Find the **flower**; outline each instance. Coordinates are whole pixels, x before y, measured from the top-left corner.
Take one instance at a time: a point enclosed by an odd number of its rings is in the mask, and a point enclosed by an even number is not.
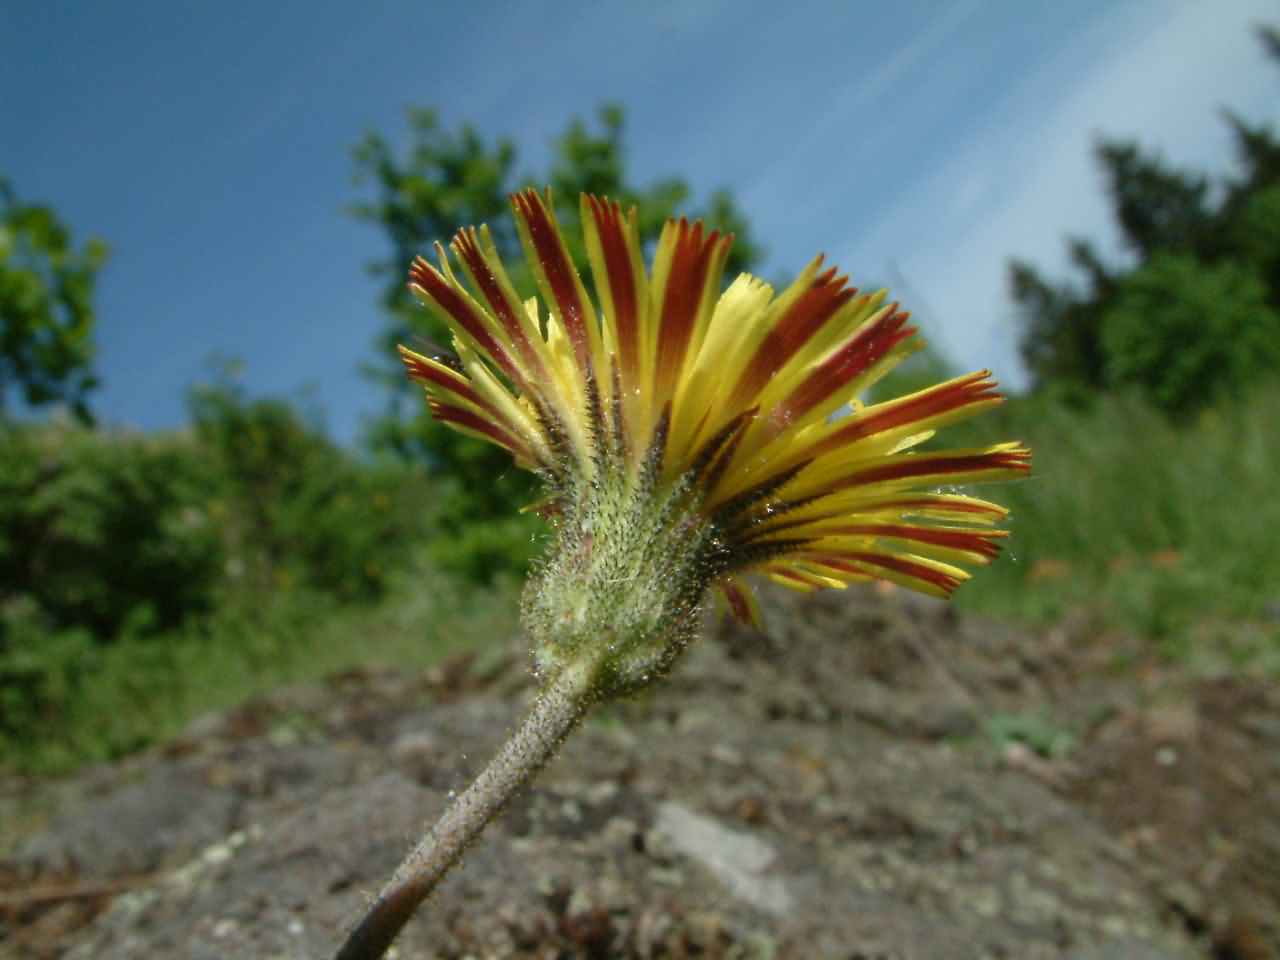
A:
[[[708,589],[717,589],[735,616],[758,624],[759,612],[744,575],[755,572],[794,589],[842,588],[851,582],[880,579],[945,597],[969,576],[962,565],[987,564],[999,551],[1004,507],[937,487],[1018,477],[1029,470],[1031,452],[1017,443],[936,452],[914,450],[940,427],[1001,403],[989,370],[971,373],[897,399],[865,405],[860,398],[890,369],[922,345],[905,312],[883,292],[860,292],[818,255],[783,292],[745,273],[722,290],[722,271],[733,238],[683,219],[667,221],[647,272],[634,209],[584,194],[580,214],[597,301],[588,296],[554,215],[551,196],[530,189],[511,197],[519,236],[547,309],[518,297],[486,227],[462,229],[449,244],[466,283],[437,242],[438,267],[419,257],[410,268],[410,291],[441,314],[453,333],[456,355],[399,349],[412,377],[424,386],[435,418],[510,450],[517,463],[542,475],[549,492],[538,508],[553,518],[557,540],[526,591],[524,610],[541,668],[551,669],[578,656],[585,645],[604,643],[613,651],[608,670],[616,685],[634,685],[666,667],[687,641]]]

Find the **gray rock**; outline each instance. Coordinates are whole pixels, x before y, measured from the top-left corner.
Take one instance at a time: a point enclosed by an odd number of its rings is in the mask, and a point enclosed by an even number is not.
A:
[[[654,831],[668,838],[675,850],[698,861],[720,880],[736,896],[764,912],[783,915],[793,907],[794,899],[783,877],[769,872],[776,859],[776,854],[768,845],[752,834],[728,829],[714,819],[697,814],[678,803],[666,802],[659,806]]]
[[[141,779],[99,795],[87,796],[76,809],[57,813],[48,828],[19,843],[14,860],[58,872],[74,871],[100,876],[151,871],[166,863],[179,862],[203,846],[222,839],[232,829],[238,801],[234,790],[212,788],[194,768],[159,766],[147,770]]]
[[[1043,778],[1004,764],[992,746],[954,717],[1064,710],[1088,717],[1091,705],[1132,697],[1104,672],[1072,678],[1052,656],[1023,667],[1039,650],[1034,636],[894,606],[894,597],[852,591],[804,604],[772,601],[768,637],[723,631],[698,645],[653,694],[595,711],[531,788],[514,800],[398,940],[399,958],[605,956],[634,960],[687,955],[788,960],[834,957],[1192,960],[1205,951],[1170,907],[1170,882],[1198,883],[1206,863],[1233,850],[1205,844],[1273,811],[1275,727],[1239,728],[1242,716],[1275,717],[1277,699],[1260,686],[1205,688],[1232,726],[1220,749],[1168,769],[1150,761],[1152,751],[1140,722],[1081,734],[1077,773],[1062,765]],[[490,756],[524,709],[514,680],[427,707],[411,678],[348,677],[340,688],[290,694],[302,740],[272,745],[268,730],[231,742],[216,722],[194,752],[144,755],[62,795],[62,810],[24,848],[23,867],[75,859],[100,871],[158,869],[154,883],[116,898],[57,945],[72,960],[185,960],[209,957],[327,958],[414,841]],[[1215,818],[1207,800],[1161,838],[1150,824],[1188,790],[1164,781],[1195,768],[1197,789],[1239,790],[1241,818]],[[1214,898],[1235,883],[1264,897],[1276,847],[1257,842],[1220,868]],[[1199,715],[1196,741],[1216,736],[1220,723]],[[328,718],[361,717],[357,730]]]

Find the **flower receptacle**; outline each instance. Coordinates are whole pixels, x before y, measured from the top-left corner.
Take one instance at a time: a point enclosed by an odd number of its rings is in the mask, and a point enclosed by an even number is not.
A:
[[[689,501],[687,485],[679,483],[662,492],[622,475],[595,477],[557,519],[555,541],[526,586],[522,607],[523,620],[532,640],[535,669],[544,680],[559,673],[567,665],[585,660],[599,664],[595,695],[603,699],[640,688],[664,674],[697,632],[709,585],[717,574],[717,539],[713,525]]]

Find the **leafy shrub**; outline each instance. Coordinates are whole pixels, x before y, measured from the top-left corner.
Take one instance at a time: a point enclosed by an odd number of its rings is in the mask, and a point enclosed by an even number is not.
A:
[[[388,573],[411,543],[421,539],[426,530],[428,493],[425,480],[404,465],[362,463],[330,442],[319,430],[306,424],[291,404],[276,399],[247,400],[240,390],[226,381],[192,391],[191,402],[195,436],[220,476],[220,493],[212,507],[220,522],[226,542],[229,588],[259,594],[285,589],[309,588],[346,600],[371,600],[383,591]]]
[[[214,606],[222,564],[220,536],[206,509],[214,481],[188,438],[96,433],[76,425],[12,426],[0,431],[0,656],[0,741],[22,742],[54,728],[68,705],[81,701],[97,680],[100,654],[105,644],[152,636]]]
[[[1241,389],[1280,371],[1280,315],[1267,304],[1267,287],[1252,266],[1230,261],[1204,266],[1190,256],[1161,253],[1122,280],[1116,303],[1103,316],[1101,336],[1107,380],[1112,387],[1138,387],[1160,408],[1172,414],[1184,414],[1209,405],[1219,399],[1239,396]]]
[[[305,643],[268,644],[261,638],[303,637],[338,605],[376,600],[421,543],[432,517],[427,481],[406,465],[365,463],[338,448],[281,400],[247,401],[238,390],[224,384],[199,390],[192,398],[193,431],[152,436],[99,432],[67,424],[9,426],[0,432],[0,746],[39,741],[48,747],[35,762],[57,767],[73,758],[125,751],[155,733],[156,723],[146,710],[163,710],[183,685],[202,680],[181,676],[180,662],[213,662],[197,650],[202,643],[230,644],[226,661],[248,660],[268,675]],[[75,728],[85,743],[57,745],[50,732]],[[124,710],[120,699],[136,696],[151,707]],[[101,709],[101,730],[90,719]]]
[[[489,584],[506,575],[522,578],[527,572],[530,564],[541,551],[540,545],[547,528],[536,516],[514,512],[518,501],[511,505],[512,514],[506,518],[451,523],[436,531],[432,536],[428,550],[429,559],[442,570],[474,584]]]
[[[122,632],[172,627],[192,613],[209,609],[223,562],[219,532],[207,509],[215,484],[203,459],[187,438],[101,433],[66,424],[46,427],[12,426],[0,430],[0,601],[6,611],[20,606],[55,630],[80,628],[104,642]],[[0,613],[0,645],[4,645],[7,614]]]

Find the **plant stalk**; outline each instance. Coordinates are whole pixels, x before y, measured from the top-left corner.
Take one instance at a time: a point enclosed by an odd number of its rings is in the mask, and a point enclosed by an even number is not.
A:
[[[379,960],[417,908],[427,898],[465,851],[467,846],[501,810],[505,803],[553,757],[558,747],[581,720],[589,704],[599,667],[597,657],[566,665],[538,695],[522,723],[466,791],[456,798],[401,864],[337,954],[335,960]]]

